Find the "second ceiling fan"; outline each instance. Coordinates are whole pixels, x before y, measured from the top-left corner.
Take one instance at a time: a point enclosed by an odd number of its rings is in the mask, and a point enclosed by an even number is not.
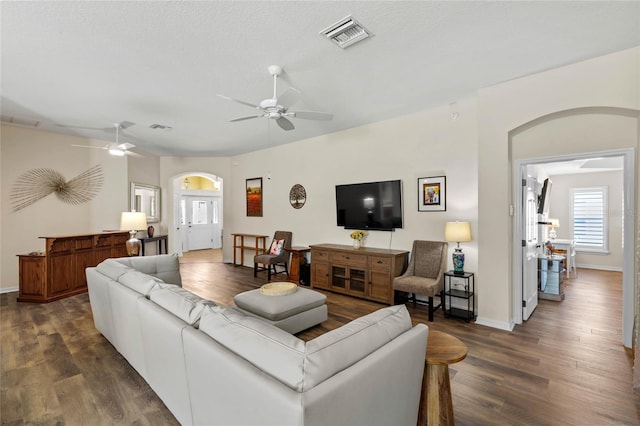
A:
[[[259,114],[242,117],[230,120],[231,122],[242,121],[255,118],[266,117],[275,120],[279,127],[285,130],[292,130],[296,127],[288,118],[297,118],[311,120],[320,120],[327,121],[333,119],[333,114],[323,112],[307,111],[292,111],[288,108],[298,102],[301,96],[301,92],[291,86],[283,92],[281,96],[277,97],[277,78],[283,71],[281,67],[277,65],[273,65],[268,68],[269,72],[273,77],[273,98],[262,100],[258,105],[248,102],[236,99],[223,95],[217,95],[224,99],[229,100],[260,110]]]

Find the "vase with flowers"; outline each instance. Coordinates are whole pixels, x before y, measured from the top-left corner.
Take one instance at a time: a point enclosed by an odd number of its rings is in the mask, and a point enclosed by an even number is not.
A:
[[[353,246],[355,249],[359,249],[362,245],[362,241],[366,235],[366,232],[361,230],[356,230],[351,233],[350,236],[353,240]]]

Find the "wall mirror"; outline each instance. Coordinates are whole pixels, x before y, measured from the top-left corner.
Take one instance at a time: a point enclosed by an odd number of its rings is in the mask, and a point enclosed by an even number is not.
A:
[[[131,182],[131,190],[130,209],[139,212],[144,212],[146,215],[148,223],[160,222],[160,187],[155,186]]]

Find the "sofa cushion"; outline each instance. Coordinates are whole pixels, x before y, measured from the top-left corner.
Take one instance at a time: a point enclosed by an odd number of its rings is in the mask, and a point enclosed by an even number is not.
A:
[[[100,263],[96,266],[96,270],[115,281],[117,281],[120,276],[127,272],[132,270],[132,268],[124,264],[113,259],[106,259]]]
[[[149,275],[159,278],[166,283],[182,286],[179,264],[179,258],[177,254],[172,254],[168,255],[140,256],[115,259],[120,263],[134,269]]]
[[[308,390],[364,358],[412,327],[410,316],[404,304],[384,308],[349,323],[306,343],[292,335],[256,318],[246,316],[232,307],[216,312],[206,307],[201,317],[200,330],[208,335],[231,351],[245,359],[258,368],[298,391]]]
[[[218,311],[214,310],[210,307],[206,307],[201,317],[200,330],[234,353],[243,358],[261,370],[274,377],[293,389],[302,391],[303,378],[305,343],[294,336],[272,325],[253,317],[247,316],[235,309],[229,308]]]
[[[197,326],[200,320],[203,310],[207,307],[214,311],[220,309],[214,302],[204,299],[178,286],[172,285],[164,285],[154,289],[149,294],[150,300],[162,307],[169,312],[176,316],[190,325]]]
[[[136,270],[129,270],[120,276],[117,281],[121,284],[145,296],[149,296],[149,293],[154,289],[158,287],[159,284],[164,282],[158,278],[141,272]]]
[[[306,343],[305,375],[303,389],[309,389],[313,387],[364,358],[406,331],[412,328],[410,315],[404,305],[398,305],[384,308],[350,322],[339,328],[324,334]]]

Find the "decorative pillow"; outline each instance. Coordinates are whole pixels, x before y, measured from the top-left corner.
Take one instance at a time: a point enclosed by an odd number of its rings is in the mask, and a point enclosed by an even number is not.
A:
[[[282,252],[284,243],[285,240],[283,239],[278,240],[274,239],[272,242],[269,252],[269,254],[278,256]]]

